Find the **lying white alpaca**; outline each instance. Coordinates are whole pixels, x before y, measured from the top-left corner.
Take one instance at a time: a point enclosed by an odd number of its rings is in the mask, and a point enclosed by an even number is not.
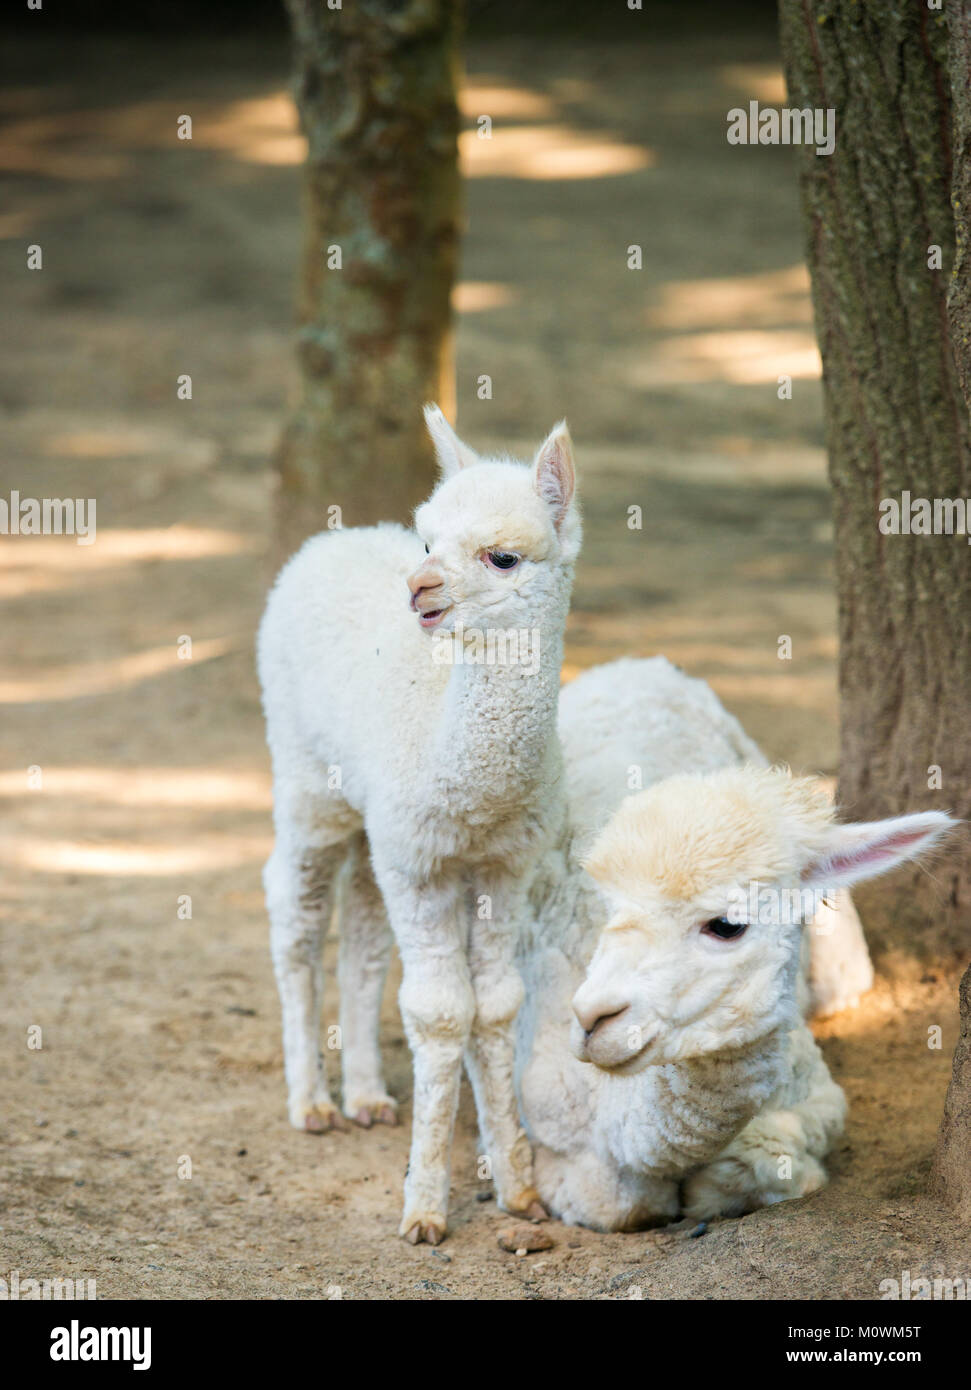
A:
[[[580,846],[598,833],[626,794],[677,772],[705,772],[741,762],[767,768],[769,761],[704,681],[689,676],[661,656],[648,659],[623,659],[592,668],[561,691],[559,723],[569,790],[569,822],[574,841],[574,863]],[[873,969],[860,920],[847,890],[820,905],[806,944],[806,969],[802,983],[805,1011],[812,1017],[828,1016],[854,1005],[873,985]]]
[[[804,890],[829,893],[921,853],[953,822],[933,812],[862,826],[836,826],[832,808],[814,783],[754,765],[761,757],[708,688],[659,661],[598,667],[564,693],[561,723],[569,773],[574,841],[547,859],[533,889],[538,921],[521,948],[528,1002],[520,1014],[517,1068],[524,1116],[535,1147],[535,1178],[544,1201],[560,1219],[605,1230],[632,1229],[686,1215],[697,1218],[734,1214],[813,1191],[826,1180],[821,1162],[843,1124],[845,1102],[800,1016],[800,963],[808,905]],[[588,852],[590,835],[633,765],[652,787],[624,800]],[[615,701],[622,680],[634,726],[597,730],[598,719]],[[654,781],[670,767],[687,763],[700,771]],[[578,867],[580,854],[604,896]],[[754,902],[755,920],[736,922]]]
[[[383,1082],[377,1038],[378,1014],[390,943],[372,869],[403,961],[400,1009],[414,1057],[414,1116],[401,1235],[437,1244],[445,1232],[452,1134],[464,1052],[500,1203],[509,1210],[541,1213],[513,1090],[514,1019],[524,991],[513,958],[534,867],[563,826],[562,762],[555,727],[563,633],[580,536],[570,441],[564,425],[551,432],[531,468],[505,460],[482,460],[458,440],[437,408],[426,411],[444,479],[416,516],[416,532],[384,526],[316,536],[284,568],[269,599],[259,636],[258,660],[273,768],[276,845],[264,873],[274,962],[281,996],[290,1121],[299,1129],[320,1130],[343,1125],[327,1089],[318,1052],[322,943],[337,874],[345,863],[340,959],[344,1113],[362,1123],[394,1120],[395,1104]],[[529,660],[488,660],[487,639],[514,631]]]

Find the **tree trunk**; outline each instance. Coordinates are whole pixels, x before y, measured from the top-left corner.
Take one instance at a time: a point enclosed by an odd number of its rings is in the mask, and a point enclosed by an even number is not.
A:
[[[947,11],[948,37],[948,68],[950,81],[953,159],[951,192],[955,232],[955,256],[947,300],[952,340],[960,383],[966,404],[971,408],[971,242],[969,238],[969,217],[971,213],[971,5],[968,0],[948,0]]]
[[[300,278],[298,351],[302,391],[278,449],[278,553],[287,554],[308,535],[324,527],[406,518],[433,486],[434,466],[420,411],[425,400],[438,400],[447,414],[455,412],[450,339],[450,298],[458,252],[461,189],[457,151],[456,69],[461,0],[357,0],[341,9],[329,9],[324,0],[286,0],[296,41],[296,98],[308,144],[304,194],[304,244]]]
[[[969,220],[971,213],[971,5],[968,0],[948,0],[948,61],[952,102],[952,141],[954,149],[952,191],[956,241],[954,267],[948,294],[948,310],[958,374],[965,401],[971,409],[971,246]],[[971,967],[962,978],[960,993],[960,1037],[955,1053],[934,1165],[935,1190],[963,1219],[971,1224]]]
[[[962,978],[960,990],[960,1036],[954,1055],[951,1081],[947,1093],[934,1166],[933,1184],[938,1194],[963,1220],[971,1222],[971,966]]]
[[[955,222],[950,203],[950,101],[944,21],[916,0],[779,0],[790,107],[836,109],[836,151],[825,157],[807,145],[798,150],[818,339],[822,356],[827,442],[834,501],[839,604],[841,732],[840,801],[852,818],[875,818],[931,807],[971,817],[971,550],[965,535],[882,534],[878,526],[882,498],[971,499],[969,420],[949,331],[946,293],[955,256]],[[903,871],[859,894],[873,950],[883,970],[913,971],[916,959],[952,960],[971,946],[971,859],[967,835],[961,835],[928,870]],[[963,295],[951,305],[959,319],[968,305]],[[934,247],[941,248],[942,268],[933,270]]]

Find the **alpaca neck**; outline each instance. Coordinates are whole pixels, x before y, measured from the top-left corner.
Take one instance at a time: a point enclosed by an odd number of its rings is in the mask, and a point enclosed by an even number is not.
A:
[[[782,1079],[787,1051],[787,1028],[781,1027],[748,1045],[650,1069],[653,1083],[643,1130],[630,1136],[634,1143],[633,1151],[624,1156],[631,1167],[649,1169],[654,1174],[675,1178],[716,1157],[744,1126],[772,1098]]]
[[[561,765],[556,726],[565,621],[570,592],[567,586],[549,602],[529,627],[483,631],[466,630],[452,642],[452,667],[440,710],[431,759],[438,775],[466,801],[470,787],[476,796],[488,796],[499,810],[506,799],[519,799],[523,790]],[[557,796],[564,795],[557,777]]]

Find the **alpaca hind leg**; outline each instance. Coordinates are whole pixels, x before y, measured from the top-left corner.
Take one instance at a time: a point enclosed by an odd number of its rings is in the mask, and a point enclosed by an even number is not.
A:
[[[818,909],[812,922],[806,927],[809,961],[807,974],[808,994],[807,1012],[809,1017],[825,1017],[857,1005],[861,996],[873,987],[874,973],[862,925],[848,889],[842,889],[832,894],[831,898]],[[836,783],[828,779],[823,783],[831,800],[835,799]]]
[[[330,1097],[320,1055],[320,1015],[323,987],[323,945],[329,923],[334,878],[346,853],[343,844],[320,848],[292,836],[278,834],[277,844],[265,868],[264,882],[271,925],[271,950],[282,1009],[284,1055],[290,1123],[297,1129],[313,1132],[350,1128]]]
[[[848,891],[842,890],[834,895],[831,906],[825,903],[818,909],[812,923],[808,925],[810,1016],[823,1017],[857,1005],[860,997],[873,987],[874,973],[861,922]]]
[[[393,941],[384,903],[372,870],[367,839],[363,833],[353,840],[338,890],[339,945],[338,968],[344,1113],[365,1129],[376,1122],[394,1125],[397,1121],[397,1104],[385,1086],[379,1040],[381,1004]]]

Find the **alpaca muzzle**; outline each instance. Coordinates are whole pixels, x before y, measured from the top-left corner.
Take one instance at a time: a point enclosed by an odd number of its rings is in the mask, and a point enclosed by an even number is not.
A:
[[[425,563],[406,580],[411,594],[410,609],[417,614],[423,627],[431,627],[437,624],[451,606],[445,592],[445,574],[436,566]]]

